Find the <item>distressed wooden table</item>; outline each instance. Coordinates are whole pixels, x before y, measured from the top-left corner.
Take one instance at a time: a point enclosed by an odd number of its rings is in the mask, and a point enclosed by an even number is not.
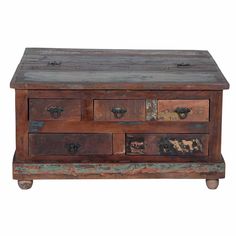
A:
[[[23,190],[31,187],[34,179],[121,178],[193,178],[206,179],[207,186],[211,189],[217,188],[219,179],[225,177],[225,165],[221,152],[221,126],[222,104],[222,90],[230,88],[228,83],[211,56],[207,51],[127,50],[95,50],[32,48],[27,48],[11,82],[11,87],[16,89],[16,150],[13,163],[13,176]]]

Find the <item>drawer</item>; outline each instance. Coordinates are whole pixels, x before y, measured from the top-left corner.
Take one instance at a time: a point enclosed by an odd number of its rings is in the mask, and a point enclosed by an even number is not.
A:
[[[145,100],[94,100],[94,120],[99,121],[144,121],[145,119]]]
[[[158,100],[157,110],[158,116],[158,120],[163,121],[197,121],[201,122],[210,120],[209,119],[209,100]]]
[[[66,156],[77,155],[81,155],[104,154],[112,154],[112,134],[106,134],[29,134],[29,154],[32,156],[47,156],[62,155]]]
[[[208,134],[126,134],[126,155],[155,155],[166,156],[164,155],[171,156],[181,156],[185,155],[188,156],[208,156]]]
[[[77,99],[30,99],[29,102],[29,119],[32,120],[81,120],[81,101]]]

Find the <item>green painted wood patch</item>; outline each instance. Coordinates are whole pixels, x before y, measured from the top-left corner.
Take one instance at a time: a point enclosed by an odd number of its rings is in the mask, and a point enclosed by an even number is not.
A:
[[[220,163],[14,163],[13,170],[14,168],[14,175],[33,175],[35,174],[40,175],[61,174],[70,176],[89,175],[113,174],[130,175],[164,173],[181,173],[186,172],[186,174],[194,172],[198,174],[216,173],[220,173],[224,174],[225,170],[225,166],[224,162]]]

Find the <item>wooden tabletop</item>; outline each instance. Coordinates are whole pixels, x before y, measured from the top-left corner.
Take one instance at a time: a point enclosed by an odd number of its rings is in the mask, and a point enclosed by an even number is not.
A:
[[[64,49],[42,48],[26,48],[24,54],[11,82],[11,87],[18,89],[118,89],[141,90],[217,90],[228,89],[229,85],[208,51],[184,50],[119,50],[107,49],[103,50],[89,49]]]

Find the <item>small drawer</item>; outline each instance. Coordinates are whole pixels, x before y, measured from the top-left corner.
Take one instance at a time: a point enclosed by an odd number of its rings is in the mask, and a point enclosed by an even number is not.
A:
[[[54,155],[63,156],[87,155],[100,154],[112,154],[112,134],[29,134],[29,154],[32,156],[56,156]]]
[[[208,134],[126,134],[126,155],[148,155],[169,156],[208,156]]]
[[[29,119],[32,120],[74,120],[78,121],[81,120],[81,101],[77,99],[30,99],[29,102]]]
[[[99,121],[144,121],[145,119],[145,100],[94,100],[94,120]]]
[[[157,110],[157,114],[158,120],[163,121],[196,121],[200,122],[209,121],[209,100],[158,100]]]

